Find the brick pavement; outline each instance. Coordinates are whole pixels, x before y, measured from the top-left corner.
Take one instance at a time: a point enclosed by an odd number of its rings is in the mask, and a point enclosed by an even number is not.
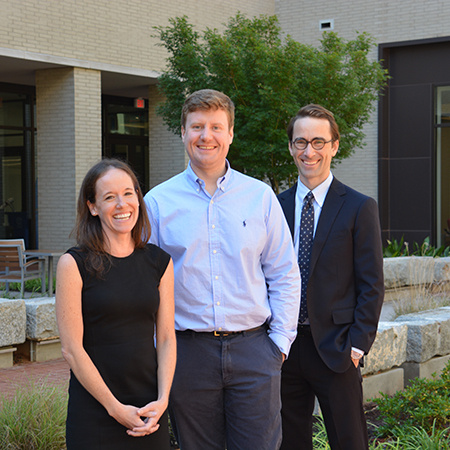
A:
[[[68,386],[69,374],[69,368],[64,358],[59,359],[43,362],[31,362],[27,361],[14,365],[10,368],[0,369],[0,396],[4,395],[9,398],[15,393],[17,387],[28,384],[31,381],[38,384],[44,383],[58,384],[64,386]]]

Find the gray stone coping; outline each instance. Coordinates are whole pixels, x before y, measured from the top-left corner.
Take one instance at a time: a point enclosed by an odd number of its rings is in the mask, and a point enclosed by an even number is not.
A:
[[[25,299],[26,311],[26,335],[27,339],[36,340],[41,340],[60,337],[57,325],[55,307],[55,297],[40,297],[42,298]]]
[[[411,286],[435,282],[450,282],[450,257],[439,258],[427,257],[407,256],[405,257],[383,258],[384,269],[385,285],[386,289],[398,288],[406,286]]]
[[[366,375],[384,371],[401,366],[405,363],[424,363],[435,357],[449,355],[450,351],[450,307],[443,307],[435,309],[401,316],[393,321],[379,322],[376,339],[369,353],[365,358],[365,366],[362,370],[362,374]]]
[[[407,325],[408,333],[406,355],[406,362],[413,362],[420,363],[428,360],[435,356],[442,356],[450,354],[450,307],[442,307],[435,309],[401,316],[395,319],[394,323]]]
[[[376,339],[368,355],[365,357],[364,366],[361,371],[363,375],[372,374],[381,371],[385,371],[395,367],[399,367],[406,361],[407,349],[407,338],[408,328],[406,324],[397,324],[393,322],[380,322],[378,327]]]
[[[0,348],[3,347],[20,344],[26,341],[26,336],[25,331],[26,327],[26,309],[24,300],[20,299],[14,299],[0,298]]]

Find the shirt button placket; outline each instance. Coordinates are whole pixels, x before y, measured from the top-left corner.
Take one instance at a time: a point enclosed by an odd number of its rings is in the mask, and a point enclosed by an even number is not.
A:
[[[216,248],[218,244],[217,234],[218,230],[216,226],[217,216],[217,209],[214,201],[212,198],[209,203],[210,232],[211,272],[213,281],[212,286],[212,299],[214,307],[213,309],[214,319],[217,329],[221,329],[220,325],[223,321],[220,310],[221,301],[219,280],[220,272],[219,274],[220,267]]]

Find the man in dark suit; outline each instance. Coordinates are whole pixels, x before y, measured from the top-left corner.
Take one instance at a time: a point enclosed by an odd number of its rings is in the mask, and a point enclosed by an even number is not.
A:
[[[302,276],[302,300],[297,337],[282,370],[282,415],[283,437],[282,450],[312,449],[312,417],[316,395],[322,411],[329,441],[332,449],[364,450],[368,448],[367,426],[364,415],[360,367],[363,355],[368,353],[375,338],[384,295],[382,246],[377,204],[374,200],[348,187],[334,178],[330,170],[332,160],[339,148],[339,130],[332,113],[319,105],[309,105],[302,108],[288,125],[289,149],[299,172],[299,180],[293,187],[278,196],[291,230],[296,250],[299,254],[299,263]]]

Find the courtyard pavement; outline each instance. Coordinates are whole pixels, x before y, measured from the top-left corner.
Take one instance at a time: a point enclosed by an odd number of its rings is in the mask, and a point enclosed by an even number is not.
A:
[[[48,384],[57,384],[63,386],[68,386],[69,376],[69,366],[63,358],[42,362],[34,362],[26,361],[15,364],[10,368],[0,369],[0,397],[12,398],[18,387],[29,384],[31,382],[37,385],[45,383]]]

